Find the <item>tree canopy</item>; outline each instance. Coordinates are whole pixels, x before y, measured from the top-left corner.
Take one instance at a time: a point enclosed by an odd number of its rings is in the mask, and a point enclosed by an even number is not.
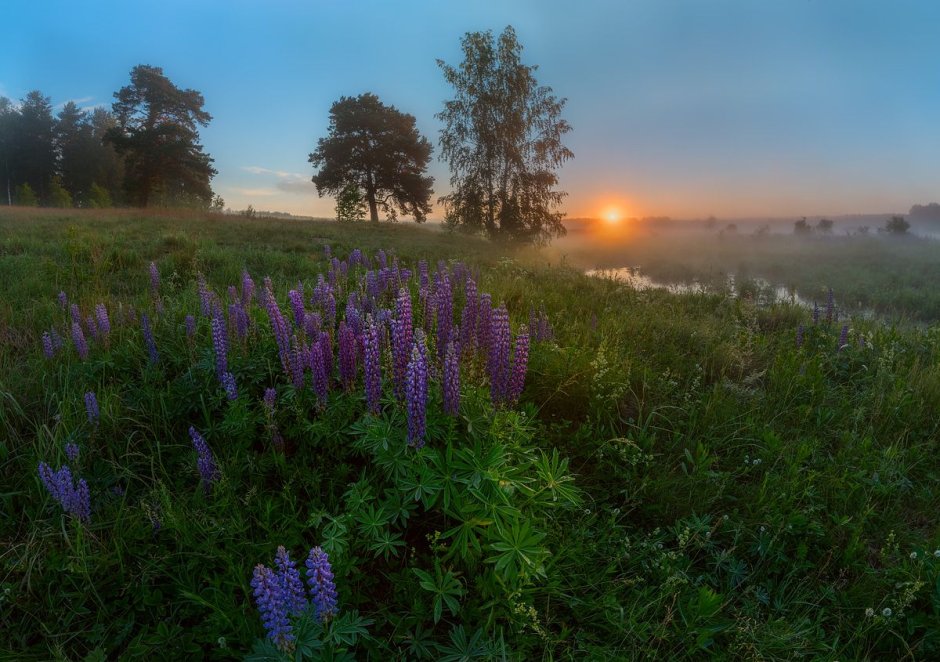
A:
[[[107,138],[125,158],[125,188],[131,201],[141,206],[152,204],[210,204],[212,197],[210,182],[217,171],[212,167],[213,159],[204,152],[199,140],[198,128],[207,126],[213,117],[203,109],[204,101],[202,94],[195,90],[178,88],[165,76],[161,68],[139,64],[131,72],[131,83],[117,91],[112,107],[118,124],[107,131]]]
[[[564,214],[556,210],[566,194],[555,188],[558,183],[557,169],[574,154],[560,142],[572,127],[560,116],[566,100],[556,98],[549,87],[539,85],[534,76],[537,67],[521,63],[522,47],[510,25],[495,39],[491,31],[466,33],[461,43],[464,59],[457,68],[438,60],[446,81],[454,88],[455,95],[436,116],[444,123],[440,137],[441,156],[450,164],[452,192],[440,199],[446,210],[446,221],[453,226],[484,232],[490,236],[541,243],[566,232],[561,220]]]
[[[309,161],[318,172],[311,178],[320,196],[327,194],[351,198],[350,185],[357,188],[368,207],[371,221],[378,222],[380,209],[392,220],[400,214],[413,216],[417,222],[424,221],[431,208],[430,203],[433,181],[425,172],[432,153],[432,144],[417,131],[415,117],[383,103],[374,94],[367,93],[354,97],[342,97],[331,106],[328,135],[318,141],[316,150],[309,155]]]

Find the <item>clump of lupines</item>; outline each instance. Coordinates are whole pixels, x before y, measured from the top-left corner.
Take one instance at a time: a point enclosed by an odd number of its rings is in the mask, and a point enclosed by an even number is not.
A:
[[[205,440],[194,427],[190,426],[189,433],[194,447],[197,453],[197,468],[199,472],[204,490],[208,493],[211,489],[212,484],[220,478],[220,473],[215,462],[214,457]]]
[[[97,326],[97,332],[102,337],[106,337],[110,334],[111,326],[109,317],[106,306],[102,303],[98,303],[95,308],[95,315]]]
[[[79,322],[73,322],[71,332],[73,342],[80,359],[85,360],[88,356],[88,345],[84,335],[83,331]]]
[[[95,392],[89,391],[84,394],[84,399],[87,417],[90,424],[97,426],[100,418],[100,411]]]
[[[443,372],[443,406],[445,413],[454,416],[458,415],[460,399],[460,366],[459,362],[460,356],[455,344],[452,340],[448,345],[445,354]]]
[[[150,362],[156,364],[159,360],[159,355],[153,335],[148,314],[141,314],[142,331]]]
[[[38,472],[42,482],[52,497],[58,502],[65,512],[85,523],[90,522],[90,492],[86,481],[82,479],[75,481],[68,465],[64,465],[54,472],[49,465],[44,462],[40,462]]]
[[[282,652],[288,653],[293,651],[294,645],[294,637],[291,624],[288,617],[290,608],[289,597],[284,586],[273,570],[259,563],[254,570],[251,585],[256,604],[262,617],[262,621],[268,637]]]
[[[408,442],[420,449],[425,444],[426,424],[426,413],[428,390],[428,366],[423,332],[419,329],[415,334],[415,339],[407,369],[405,395],[406,399],[408,434]]]
[[[363,335],[365,392],[369,411],[374,414],[378,414],[380,410],[381,388],[380,355],[378,330],[370,318]]]
[[[315,614],[318,620],[325,622],[336,615],[338,606],[337,595],[333,574],[327,553],[318,546],[311,549],[306,563],[308,580],[312,600],[315,610]]]
[[[524,386],[527,369],[529,346],[529,334],[527,329],[524,325],[520,330],[516,337],[513,361],[509,381],[507,395],[507,401],[513,404],[517,402],[522,392]]]

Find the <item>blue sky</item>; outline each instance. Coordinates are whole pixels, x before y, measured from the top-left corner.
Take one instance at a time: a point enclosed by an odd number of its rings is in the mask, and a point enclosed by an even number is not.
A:
[[[449,94],[435,61],[459,62],[459,38],[468,31],[515,26],[528,63],[539,64],[538,79],[568,99],[565,115],[574,128],[566,142],[576,155],[561,172],[561,187],[571,193],[565,205],[571,216],[594,215],[613,204],[628,214],[682,217],[760,215],[775,216],[899,211],[940,197],[940,3],[929,1],[804,0],[478,1],[279,0],[66,2],[10,2],[0,32],[0,94],[17,99],[38,87],[58,105],[72,98],[85,106],[111,103],[113,92],[127,83],[130,69],[139,62],[160,66],[177,85],[201,90],[214,120],[201,137],[219,172],[212,185],[232,206],[332,216],[333,200],[316,197],[307,156],[327,128],[329,105],[340,96],[370,91],[417,118],[419,128],[436,146],[439,124],[433,117]],[[446,193],[449,176],[445,165],[435,160],[436,195]]]

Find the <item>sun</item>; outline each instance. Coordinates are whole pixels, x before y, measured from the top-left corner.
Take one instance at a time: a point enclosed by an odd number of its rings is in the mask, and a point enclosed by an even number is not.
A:
[[[615,224],[619,223],[622,218],[622,212],[617,208],[612,207],[605,210],[603,214],[603,217],[606,222],[611,224]]]

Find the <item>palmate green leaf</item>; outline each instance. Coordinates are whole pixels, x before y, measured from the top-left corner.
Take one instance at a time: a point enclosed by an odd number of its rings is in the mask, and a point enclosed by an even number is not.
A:
[[[493,519],[471,514],[474,511],[468,510],[466,519],[462,518],[461,523],[441,534],[443,539],[453,539],[445,558],[457,557],[463,560],[479,556],[482,552],[480,537],[485,534],[486,528],[493,524]],[[475,511],[480,512],[479,507]]]
[[[244,658],[246,662],[287,662],[291,660],[291,657],[277,649],[273,642],[268,639],[260,639],[255,641],[251,652]]]
[[[450,643],[446,645],[437,645],[440,655],[438,662],[469,662],[473,660],[487,659],[493,655],[492,644],[486,639],[482,630],[476,630],[468,637],[462,625],[452,629],[450,633]]]
[[[497,525],[496,530],[498,538],[496,542],[490,544],[490,549],[497,553],[485,559],[487,563],[493,563],[495,572],[509,584],[515,584],[517,580],[536,574],[543,574],[542,560],[549,552],[539,545],[547,534],[532,530],[528,520],[514,522],[508,526]]]
[[[329,523],[323,529],[321,547],[331,556],[335,554],[341,555],[348,548],[348,539],[347,537],[348,527],[345,521],[345,517],[331,518]]]
[[[569,507],[577,506],[581,500],[579,492],[574,485],[574,477],[568,473],[568,460],[561,457],[557,450],[553,448],[551,456],[542,451],[539,458],[534,462],[539,486],[537,489],[525,488],[529,492],[544,505],[561,505]]]
[[[358,523],[361,532],[371,538],[376,538],[391,519],[392,515],[386,512],[382,506],[376,508],[372,503],[361,507],[354,517]]]
[[[456,616],[459,610],[459,599],[466,593],[456,574],[449,570],[444,572],[441,567],[439,561],[435,560],[435,572],[434,576],[423,570],[413,567],[412,572],[418,577],[420,587],[434,595],[433,610],[435,623],[439,622],[442,614],[445,602],[452,615]]]
[[[352,610],[343,613],[332,620],[324,633],[324,640],[333,644],[340,645],[353,646],[357,644],[360,638],[366,639],[370,638],[367,627],[373,624],[373,620],[360,617],[358,610]]]
[[[387,561],[391,555],[397,557],[400,552],[400,548],[404,547],[405,544],[400,534],[391,532],[387,529],[383,529],[375,537],[368,547],[373,552],[375,556],[383,555]]]
[[[399,487],[405,492],[409,494],[414,501],[421,501],[426,509],[430,509],[436,500],[437,495],[441,492],[444,486],[444,481],[442,477],[438,475],[430,467],[422,467],[414,474],[404,478],[399,481]]]

